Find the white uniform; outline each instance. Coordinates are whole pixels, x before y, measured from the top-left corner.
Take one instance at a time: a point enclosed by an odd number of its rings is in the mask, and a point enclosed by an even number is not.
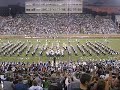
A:
[[[32,86],[28,89],[31,90],[43,90],[43,88],[39,86]]]

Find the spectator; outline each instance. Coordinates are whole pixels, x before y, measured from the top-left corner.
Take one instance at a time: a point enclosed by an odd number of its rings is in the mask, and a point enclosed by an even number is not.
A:
[[[18,78],[18,82],[19,83],[15,84],[14,89],[17,90],[28,90],[28,87],[24,84],[23,83],[23,78],[21,77]]]
[[[44,89],[40,86],[38,86],[38,84],[36,80],[33,80],[32,86],[28,89],[31,90],[42,90]]]
[[[99,80],[97,84],[97,88],[94,90],[105,90],[105,81],[103,80]]]
[[[113,89],[111,90],[120,90],[120,76],[119,76],[114,80],[113,85]]]
[[[13,80],[9,77],[4,81],[3,86],[3,90],[13,90],[13,81],[12,83]]]

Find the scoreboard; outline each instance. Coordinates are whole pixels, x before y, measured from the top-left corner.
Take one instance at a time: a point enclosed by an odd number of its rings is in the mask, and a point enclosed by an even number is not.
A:
[[[83,0],[29,0],[25,2],[25,12],[28,13],[82,13],[83,11]]]

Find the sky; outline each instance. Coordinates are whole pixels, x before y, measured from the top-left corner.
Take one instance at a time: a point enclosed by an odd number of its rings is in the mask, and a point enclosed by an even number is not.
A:
[[[84,0],[84,1],[89,3],[92,4],[97,4],[101,3],[103,5],[108,6],[106,5],[111,6],[120,6],[120,0]]]
[[[0,0],[0,6],[3,6],[14,5],[20,4],[20,6],[24,6],[25,2],[25,0]]]
[[[100,4],[105,5],[109,5],[116,6],[120,6],[120,0],[84,0],[84,2],[86,2],[90,4],[97,4],[101,2],[103,2]],[[25,5],[25,1],[27,0],[0,0],[0,6],[4,6],[13,5],[19,4],[20,6],[24,6]]]

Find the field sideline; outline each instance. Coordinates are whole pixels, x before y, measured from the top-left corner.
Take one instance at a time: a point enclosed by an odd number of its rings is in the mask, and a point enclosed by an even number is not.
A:
[[[51,58],[50,58],[46,56],[45,52],[43,52],[43,56],[39,56],[39,52],[41,51],[41,47],[47,43],[49,47],[50,46],[56,46],[59,42],[59,46],[61,47],[64,45],[62,44],[67,45],[73,45],[77,51],[78,52],[78,56],[75,56],[74,52],[72,50],[72,54],[70,55],[69,56],[65,50],[65,56],[63,57],[58,57],[57,59],[58,61],[62,61],[75,60],[73,61],[82,60],[104,60],[115,59],[120,60],[120,55],[108,55],[108,54],[104,56],[105,55],[100,55],[98,56],[93,53],[92,57],[91,55],[90,57],[87,53],[86,56],[83,56],[77,48],[78,47],[76,47],[79,41],[79,45],[85,45],[85,43],[89,41],[93,43],[98,42],[104,43],[104,45],[105,45],[119,52],[120,52],[120,35],[94,35],[96,36],[92,35],[88,36],[84,35],[73,35],[69,36],[69,34],[67,37],[67,35],[63,37],[61,34],[61,38],[58,34],[58,38],[53,38],[55,39],[49,38],[51,39],[41,38],[37,38],[39,37],[33,38],[26,38],[22,36],[0,36],[1,40],[0,38],[0,47],[4,46],[3,45],[9,41],[15,44],[19,41],[24,42],[26,42],[24,43],[28,46],[27,48],[20,56],[14,55],[10,57],[9,55],[7,56],[5,56],[1,55],[0,58],[0,62],[5,61],[13,61],[17,62],[21,61],[30,62],[35,62],[42,61],[44,62],[49,60],[53,60],[52,56]],[[25,56],[25,52],[32,43],[33,45],[33,47],[31,51],[28,56]],[[36,53],[35,56],[32,56],[31,53],[34,49],[37,44],[39,45],[39,48]],[[22,38],[19,38],[20,37]],[[1,48],[0,49],[1,51]]]
[[[55,37],[60,38],[120,38],[120,34],[70,34],[66,35],[68,34],[64,34],[50,35],[46,34],[42,34],[38,37],[37,37],[33,35],[28,35],[30,36],[26,35],[21,36],[23,35],[0,35],[0,38],[4,38],[2,39],[9,38],[19,38],[17,39],[22,38],[22,39],[25,38],[36,38],[40,39],[38,38],[44,39],[48,37],[49,38]]]

